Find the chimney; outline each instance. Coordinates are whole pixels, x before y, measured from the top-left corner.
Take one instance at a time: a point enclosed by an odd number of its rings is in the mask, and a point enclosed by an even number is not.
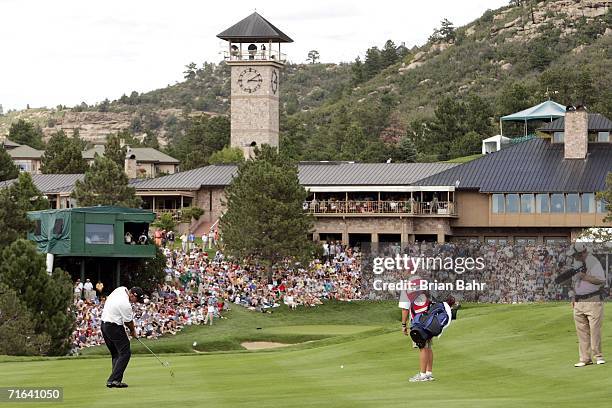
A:
[[[580,105],[576,107],[568,107],[564,119],[564,159],[585,159],[588,151],[588,112],[584,106]]]
[[[129,179],[132,179],[137,178],[137,166],[136,157],[131,148],[128,147],[126,155],[125,160],[124,170]]]

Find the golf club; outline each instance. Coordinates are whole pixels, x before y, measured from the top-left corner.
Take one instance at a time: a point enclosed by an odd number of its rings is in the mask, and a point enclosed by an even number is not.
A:
[[[139,338],[137,336],[136,338],[140,343],[142,345],[159,361],[162,366],[167,367],[169,368],[171,377],[175,376],[174,372],[168,361],[164,362],[162,362],[160,358]]]

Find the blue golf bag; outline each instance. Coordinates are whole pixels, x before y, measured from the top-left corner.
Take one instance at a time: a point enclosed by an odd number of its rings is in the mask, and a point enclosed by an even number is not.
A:
[[[425,346],[426,341],[441,334],[443,329],[449,324],[451,319],[443,303],[432,303],[427,311],[415,315],[410,324],[410,336],[420,349]]]

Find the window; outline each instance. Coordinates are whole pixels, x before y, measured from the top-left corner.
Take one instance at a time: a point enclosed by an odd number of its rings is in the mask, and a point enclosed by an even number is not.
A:
[[[515,243],[518,245],[535,245],[537,242],[537,238],[535,237],[516,237],[515,239]]]
[[[550,202],[551,212],[554,213],[563,213],[565,210],[564,194],[551,194],[550,198]]]
[[[506,212],[509,213],[518,213],[520,205],[519,200],[519,194],[507,194],[506,199]]]
[[[492,197],[492,207],[493,213],[504,213],[505,211],[504,199],[504,195],[502,194],[493,194]]]
[[[596,210],[597,208],[597,213],[600,213],[605,214],[607,211],[606,206],[606,202],[602,200],[598,200],[597,203]]]
[[[536,211],[539,213],[549,213],[550,211],[550,204],[549,195],[547,194],[536,194]]]
[[[553,135],[553,143],[563,143],[564,141],[564,132],[554,132]]]
[[[594,194],[592,193],[583,193],[581,197],[581,212],[586,213],[594,213],[595,211],[595,205]]]
[[[579,194],[571,193],[573,194],[567,194],[566,197],[566,212],[571,213],[578,213],[580,210],[580,205]]]
[[[610,132],[608,131],[599,131],[597,137],[597,142],[610,142]]]
[[[61,235],[63,230],[64,223],[64,219],[56,219],[54,223],[53,232],[54,235]]]
[[[533,213],[534,211],[534,195],[532,194],[521,194],[521,212],[524,213]]]
[[[567,237],[546,237],[545,239],[545,243],[548,245],[553,245],[565,243],[569,242]]]
[[[35,228],[34,235],[39,236],[41,235],[41,220],[36,220],[35,223]]]
[[[485,237],[485,242],[490,245],[505,245],[508,243],[508,239],[505,237]]]
[[[113,225],[105,224],[85,224],[85,239],[87,244],[107,244],[111,245],[114,244],[114,234]]]
[[[17,160],[16,159],[15,164],[19,169],[20,172],[31,172],[32,168],[32,166],[31,161],[27,160]]]

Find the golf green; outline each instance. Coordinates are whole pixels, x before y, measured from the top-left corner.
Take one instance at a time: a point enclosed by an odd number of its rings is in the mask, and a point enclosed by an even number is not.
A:
[[[408,379],[418,369],[418,353],[399,329],[399,311],[394,303],[332,303],[315,309],[281,310],[271,316],[235,309],[227,319],[211,327],[191,327],[183,333],[160,340],[147,342],[154,351],[174,349],[182,353],[161,355],[162,360],[169,360],[176,374],[175,378],[151,356],[134,355],[126,373],[127,389],[107,389],[104,385],[110,366],[109,358],[96,356],[64,359],[36,359],[3,357],[0,361],[0,386],[64,386],[64,402],[56,405],[68,407],[146,407],[179,405],[184,407],[383,407],[419,404],[450,407],[610,407],[612,380],[610,364],[577,369],[572,366],[577,360],[577,343],[570,306],[566,303],[531,305],[468,305],[434,345],[434,382],[409,383]],[[262,340],[299,343],[291,347],[254,352],[241,350],[239,341]],[[195,353],[192,348],[192,341],[206,342],[207,335],[221,352]],[[604,348],[612,344],[612,321],[604,322]],[[95,354],[104,350],[99,348],[88,353]],[[19,403],[14,406],[25,407],[30,403]]]

